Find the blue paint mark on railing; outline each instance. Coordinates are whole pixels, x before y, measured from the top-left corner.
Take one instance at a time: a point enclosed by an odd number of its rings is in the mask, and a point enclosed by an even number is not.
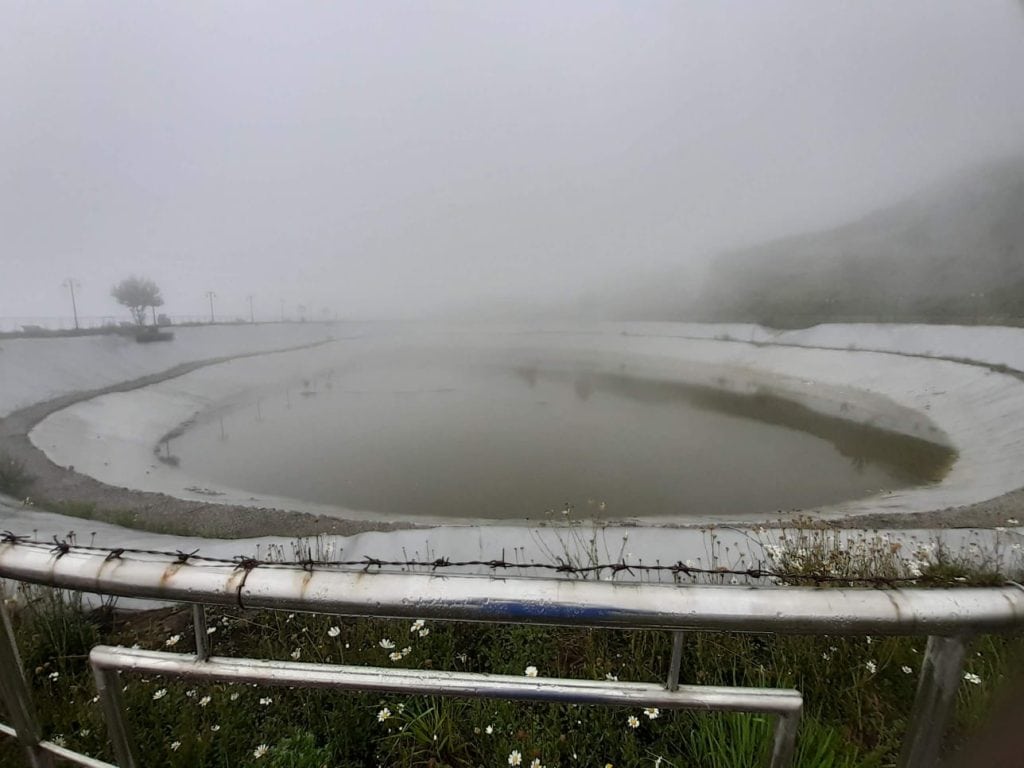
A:
[[[600,624],[615,620],[622,617],[622,611],[599,606],[563,605],[555,603],[544,603],[513,601],[499,601],[489,600],[486,604],[487,612],[497,618],[506,618],[510,620],[523,619],[572,619],[575,623],[585,619]]]

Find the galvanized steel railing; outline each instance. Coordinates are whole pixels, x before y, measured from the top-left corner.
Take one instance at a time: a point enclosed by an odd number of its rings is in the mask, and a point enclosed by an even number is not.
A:
[[[304,687],[323,687],[480,697],[759,712],[777,715],[771,766],[781,768],[792,760],[803,697],[791,690],[678,685],[685,630],[845,635],[885,634],[929,636],[909,732],[899,762],[904,768],[934,766],[960,681],[966,640],[976,634],[1020,630],[1024,625],[1024,587],[888,590],[874,589],[637,584],[579,580],[450,576],[422,573],[371,573],[313,566],[202,562],[183,556],[140,556],[8,540],[0,545],[0,577],[90,593],[191,603],[194,607],[197,654],[189,655],[100,646],[89,654],[115,754],[121,768],[139,765],[124,717],[118,680],[122,670],[176,677]],[[497,675],[297,663],[212,656],[202,605],[224,605],[357,616],[668,630],[675,633],[669,676],[665,684],[510,677]],[[0,642],[0,691],[32,766],[49,766],[52,754],[90,766],[109,765],[42,741],[8,621]]]

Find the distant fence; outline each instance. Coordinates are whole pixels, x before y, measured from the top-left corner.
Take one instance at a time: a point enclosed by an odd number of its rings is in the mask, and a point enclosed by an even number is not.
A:
[[[87,334],[103,332],[115,332],[120,329],[134,329],[135,325],[124,315],[106,315],[102,316],[79,316],[77,330],[73,316],[42,316],[32,317],[26,316],[0,317],[0,333],[30,336]],[[172,326],[211,325],[210,314],[201,315],[164,315]],[[252,322],[248,316],[216,314],[212,324],[248,324]],[[312,318],[293,317],[277,318],[261,318],[257,317],[255,323],[278,322],[303,322],[328,321],[320,317]]]
[[[383,572],[363,562],[357,568],[317,563],[268,563],[246,558],[230,561],[200,558],[188,553],[138,552],[32,541],[8,535],[0,546],[0,578],[96,594],[187,603],[193,605],[196,653],[185,654],[105,646],[93,647],[90,658],[113,749],[120,768],[140,765],[121,701],[121,672],[157,674],[169,677],[296,687],[307,687],[717,711],[761,712],[777,716],[770,765],[779,768],[792,763],[803,700],[795,690],[679,685],[685,631],[727,631],[823,635],[928,635],[911,722],[898,764],[906,768],[934,766],[961,680],[966,641],[974,635],[1024,629],[1024,588],[1016,584],[987,588],[916,589],[764,587],[632,583],[566,578],[504,578],[416,572]],[[385,617],[606,628],[664,630],[675,634],[665,684],[542,678],[290,662],[213,656],[203,605],[311,612],[359,617]],[[0,732],[19,738],[32,766],[49,767],[54,756],[82,765],[111,767],[107,763],[78,754],[42,738],[6,612],[0,646],[0,694],[14,726],[0,725]]]
[[[69,316],[8,316],[0,317],[0,332],[9,333],[29,333],[73,331],[76,329],[75,317]],[[79,330],[92,331],[122,327],[135,327],[125,312],[124,314],[91,316],[80,315],[77,320]],[[204,315],[164,315],[175,325],[206,323],[210,323],[210,314]],[[215,315],[216,322],[248,322],[248,318],[244,318],[225,315]]]

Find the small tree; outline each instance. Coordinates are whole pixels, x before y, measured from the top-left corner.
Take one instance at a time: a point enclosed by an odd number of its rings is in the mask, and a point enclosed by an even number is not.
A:
[[[164,302],[160,294],[160,290],[152,280],[132,276],[122,281],[113,287],[111,293],[118,303],[128,308],[136,325],[145,326],[146,308],[162,306]]]

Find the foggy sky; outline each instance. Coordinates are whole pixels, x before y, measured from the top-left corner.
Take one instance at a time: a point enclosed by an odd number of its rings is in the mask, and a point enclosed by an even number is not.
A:
[[[124,316],[109,295],[111,284],[133,272],[156,280],[172,314],[208,313],[206,290],[217,292],[217,314],[247,315],[246,294],[254,294],[258,318],[276,318],[282,299],[290,315],[298,304],[346,317],[419,314],[496,301],[530,308],[681,263],[701,264],[715,250],[843,221],[983,159],[1024,150],[1024,15],[1016,2],[637,2],[212,3],[206,2],[6,2],[0,41],[0,316],[70,315],[63,278],[79,279],[81,314]]]

